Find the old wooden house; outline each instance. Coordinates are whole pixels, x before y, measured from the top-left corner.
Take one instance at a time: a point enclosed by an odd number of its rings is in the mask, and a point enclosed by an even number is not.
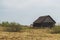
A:
[[[48,16],[42,16],[38,18],[38,19],[33,22],[33,27],[53,27],[54,26],[56,22],[53,20],[51,16],[47,15]]]

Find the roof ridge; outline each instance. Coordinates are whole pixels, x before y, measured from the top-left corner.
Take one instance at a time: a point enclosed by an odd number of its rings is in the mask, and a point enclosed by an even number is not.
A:
[[[45,15],[47,16],[41,16],[36,20],[32,23],[38,23],[39,22],[40,23],[44,21],[47,17],[49,17],[55,22],[51,17],[50,15]]]

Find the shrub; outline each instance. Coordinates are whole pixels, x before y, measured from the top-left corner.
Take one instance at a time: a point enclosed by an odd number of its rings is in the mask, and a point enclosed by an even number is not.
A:
[[[9,22],[2,22],[0,25],[4,27],[8,27],[10,25]]]
[[[13,32],[17,32],[21,30],[21,25],[17,23],[13,22],[11,23],[10,24],[8,30],[9,31]]]
[[[2,22],[0,25],[6,28],[6,31],[12,32],[16,32],[21,30],[22,29],[20,24],[19,23],[11,22],[12,23],[6,22]]]
[[[52,33],[60,33],[60,26],[56,26],[52,28]]]

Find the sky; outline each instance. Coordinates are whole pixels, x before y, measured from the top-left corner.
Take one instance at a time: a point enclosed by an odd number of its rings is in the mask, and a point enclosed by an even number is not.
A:
[[[41,16],[49,15],[58,23],[56,24],[60,23],[60,0],[0,0],[0,22],[5,21],[12,22],[16,22],[24,25],[28,25],[33,23],[37,18]]]

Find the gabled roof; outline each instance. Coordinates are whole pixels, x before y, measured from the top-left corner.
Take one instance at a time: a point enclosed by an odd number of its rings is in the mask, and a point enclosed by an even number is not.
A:
[[[44,22],[45,19],[49,17],[55,24],[56,22],[48,15],[46,16],[42,16],[38,18],[38,19],[33,22],[34,23],[40,23]]]

